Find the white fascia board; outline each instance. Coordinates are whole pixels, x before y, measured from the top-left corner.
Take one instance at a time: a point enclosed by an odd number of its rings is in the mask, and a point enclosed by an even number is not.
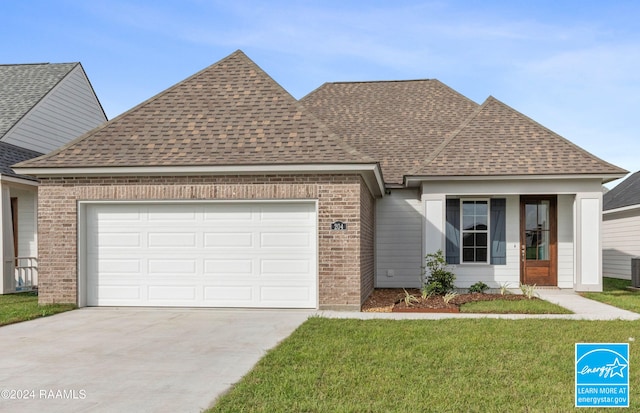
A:
[[[604,216],[605,215],[623,212],[637,210],[635,209],[640,209],[640,204],[634,204],[636,205],[632,205],[613,209],[603,211]]]
[[[138,167],[90,167],[68,168],[13,168],[16,173],[41,177],[70,177],[125,176],[176,176],[199,175],[223,175],[227,174],[235,175],[270,174],[298,174],[361,173],[371,192],[376,196],[384,195],[384,184],[379,164],[314,164],[292,165],[254,165],[224,166],[160,166]]]
[[[411,176],[405,178],[406,187],[416,186],[426,181],[500,181],[523,180],[535,180],[582,179],[603,179],[603,184],[623,177],[627,174],[572,174],[568,175],[505,175],[483,176]]]
[[[36,187],[40,184],[37,181],[21,178],[3,175],[0,175],[0,181],[5,182]]]

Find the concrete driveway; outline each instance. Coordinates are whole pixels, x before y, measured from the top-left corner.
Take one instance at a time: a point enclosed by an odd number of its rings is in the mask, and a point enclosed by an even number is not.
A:
[[[311,315],[314,311],[282,310],[157,309],[105,308],[86,308],[66,313],[0,328],[0,411],[25,412],[198,412],[209,407],[216,398],[249,371],[265,352],[286,337]]]

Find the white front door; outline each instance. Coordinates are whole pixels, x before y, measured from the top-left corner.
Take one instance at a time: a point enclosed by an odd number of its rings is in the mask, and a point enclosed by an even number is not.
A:
[[[317,308],[317,223],[315,202],[249,202],[215,203],[184,202],[151,204],[133,203],[86,204],[86,248],[87,306],[157,306],[226,307]]]

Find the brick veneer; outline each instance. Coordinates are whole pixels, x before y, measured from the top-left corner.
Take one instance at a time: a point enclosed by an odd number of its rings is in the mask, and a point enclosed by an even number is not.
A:
[[[345,309],[358,310],[373,288],[373,261],[374,201],[360,175],[341,175],[178,176],[55,178],[42,178],[39,186],[38,199],[39,300],[41,304],[59,302],[77,303],[77,201],[90,200],[261,200],[286,199],[318,199],[319,308],[328,309]],[[330,231],[330,224],[338,219],[347,223],[347,231]]]

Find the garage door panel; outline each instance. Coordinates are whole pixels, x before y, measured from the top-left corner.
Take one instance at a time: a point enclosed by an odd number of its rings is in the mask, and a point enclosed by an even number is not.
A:
[[[204,235],[204,248],[218,248],[231,249],[239,247],[251,247],[254,245],[253,240],[253,233],[249,232],[206,232]]]
[[[174,205],[168,204],[170,205],[156,205],[152,208],[148,210],[147,217],[148,220],[157,224],[179,222],[195,222],[197,218],[197,213],[200,211],[194,210],[176,210]]]
[[[162,275],[170,274],[179,275],[187,274],[192,275],[196,274],[197,263],[195,259],[148,259],[148,274],[152,276],[157,274]]]
[[[268,275],[297,275],[300,277],[307,277],[310,272],[311,264],[309,260],[278,259],[277,259],[263,259],[261,262],[261,274]]]
[[[108,248],[113,247],[117,248],[130,247],[139,247],[142,245],[141,240],[142,236],[138,233],[128,232],[104,232],[99,235],[97,240],[96,247],[101,248]]]
[[[205,286],[204,291],[204,298],[211,306],[230,307],[237,307],[239,303],[244,303],[244,306],[250,307],[254,300],[253,287],[245,286],[230,286],[214,285],[212,286]]]
[[[195,203],[171,204],[100,204],[87,206],[87,301],[89,305],[250,307],[296,307],[315,308],[317,300],[317,264],[315,203],[259,203],[211,204]]]
[[[286,232],[262,232],[260,235],[260,247],[265,248],[285,248],[306,249],[310,247],[312,240],[309,233],[305,232]]]
[[[103,285],[93,290],[94,297],[99,299],[117,301],[117,304],[112,305],[127,305],[127,303],[134,304],[140,301],[142,297],[142,288],[137,285]]]
[[[230,223],[240,221],[248,222],[254,220],[253,206],[249,205],[231,204],[219,204],[215,206],[215,212],[205,209],[204,216],[204,222],[213,222],[217,223],[222,222]]]
[[[118,275],[121,274],[139,274],[141,270],[141,264],[140,260],[136,259],[101,259],[97,261],[97,269],[100,274]]]
[[[163,286],[150,286],[148,289],[148,297],[149,301],[164,301],[172,304],[175,301],[182,301],[192,305],[196,302],[196,296],[197,298],[196,290],[197,290],[196,286],[172,285],[167,285]]]
[[[260,288],[260,300],[265,303],[270,303],[274,306],[282,306],[286,307],[292,305],[300,305],[297,303],[307,302],[311,297],[311,292],[309,288],[304,286],[266,286]]]
[[[253,273],[253,261],[245,259],[223,259],[217,260],[205,259],[204,264],[204,275],[214,275],[237,274],[249,275]]]
[[[295,221],[299,224],[306,222],[310,224],[315,224],[315,208],[313,204],[308,204],[303,207],[294,204],[284,205],[273,204],[271,205],[267,205],[261,208],[260,215],[261,221],[268,223],[270,221],[283,221],[286,223]]]
[[[183,232],[148,232],[147,237],[148,242],[147,244],[149,248],[191,248],[196,247],[196,234],[191,232],[187,233]]]

